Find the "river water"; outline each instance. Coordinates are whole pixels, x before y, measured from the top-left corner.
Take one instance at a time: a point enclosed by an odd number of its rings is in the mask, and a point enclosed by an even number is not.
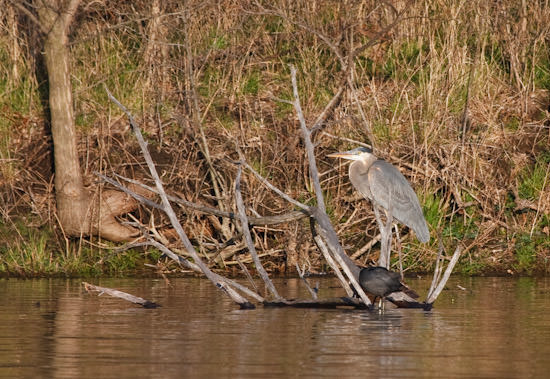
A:
[[[436,377],[441,378],[550,378],[550,278],[474,278],[452,277],[431,312],[415,309],[395,309],[388,305],[384,313],[345,309],[327,310],[258,307],[254,310],[240,310],[207,280],[195,278],[172,279],[169,284],[162,280],[148,279],[105,279],[93,281],[97,285],[119,289],[161,303],[161,308],[145,309],[118,299],[86,293],[79,280],[0,280],[0,377],[13,378],[207,378],[220,377],[243,378],[329,377],[350,378]],[[275,283],[280,292],[286,297],[308,297],[299,279],[277,279]],[[320,297],[343,295],[334,279],[322,277],[319,281]],[[429,285],[429,278],[407,279],[411,287],[424,295]]]

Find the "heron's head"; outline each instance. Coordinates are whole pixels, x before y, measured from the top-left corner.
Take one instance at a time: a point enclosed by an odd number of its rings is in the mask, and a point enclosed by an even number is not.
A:
[[[360,160],[366,160],[373,156],[373,153],[371,149],[364,147],[359,147],[354,149],[342,152],[333,153],[327,155],[327,157],[340,158],[357,161]]]

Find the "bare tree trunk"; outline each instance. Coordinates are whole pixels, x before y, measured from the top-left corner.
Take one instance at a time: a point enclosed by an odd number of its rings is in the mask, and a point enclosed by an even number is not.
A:
[[[96,200],[84,186],[77,148],[77,139],[73,111],[73,100],[70,79],[70,63],[68,45],[68,34],[70,25],[81,0],[43,0],[37,2],[38,24],[45,35],[44,46],[44,57],[48,76],[49,92],[49,103],[54,151],[55,177],[55,185],[58,217],[65,234],[71,236],[98,234],[107,239],[115,241],[129,240],[136,231],[118,223],[114,217],[137,207],[135,201],[125,194],[115,191],[103,191],[101,201]]]

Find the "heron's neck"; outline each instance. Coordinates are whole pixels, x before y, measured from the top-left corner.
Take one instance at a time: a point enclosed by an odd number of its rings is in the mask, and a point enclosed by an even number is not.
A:
[[[357,163],[362,165],[362,168],[366,171],[368,170],[377,159],[377,157],[376,156],[371,154],[365,158],[359,161],[357,161]]]
[[[361,186],[360,183],[356,183],[361,177],[367,174],[370,168],[377,159],[377,157],[373,155],[364,158],[360,160],[354,161],[350,164],[349,169],[349,176],[352,182],[356,187]]]

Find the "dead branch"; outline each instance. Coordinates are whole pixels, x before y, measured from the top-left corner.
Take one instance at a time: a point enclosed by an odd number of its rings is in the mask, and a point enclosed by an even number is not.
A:
[[[449,262],[441,280],[437,283],[437,287],[429,289],[429,295],[426,300],[426,304],[432,304],[437,298],[442,291],[452,272],[461,254],[462,247],[459,245],[455,250],[454,254]]]
[[[274,225],[296,221],[308,216],[305,212],[292,210],[282,214],[271,216],[263,216],[259,217],[253,216],[248,217],[248,222],[250,226],[259,226]],[[238,217],[232,212],[222,211],[218,209],[191,202],[178,197],[167,194],[168,199],[173,202],[183,206],[203,213],[234,220]],[[105,176],[99,173],[94,173],[99,177],[106,182],[135,198],[146,205],[154,208],[162,210],[162,206],[140,195],[112,179]],[[115,173],[115,176],[123,180],[140,187],[152,193],[158,194],[158,190],[134,179],[128,178]]]
[[[175,253],[168,248],[164,245],[150,238],[148,244],[157,248],[173,260],[194,271],[198,273],[203,273],[200,267],[196,264]],[[213,276],[219,281],[223,281],[228,285],[233,287],[245,294],[253,298],[259,302],[263,302],[264,298],[255,292],[233,280],[223,277],[213,272]]]
[[[303,281],[311,295],[313,300],[317,300],[318,298],[317,294],[318,290],[318,288],[311,288],[310,284],[309,283],[305,277],[305,271],[304,269],[300,269],[299,265],[296,262],[295,267],[300,278]]]
[[[311,139],[311,132],[306,125],[305,118],[302,111],[299,98],[295,67],[291,64],[290,68],[292,88],[294,97],[293,104],[298,117],[303,138],[307,153],[311,180],[313,181],[317,202],[317,207],[310,207],[311,214],[315,219],[317,223],[315,228],[318,233],[325,241],[329,250],[333,253],[333,257],[343,270],[354,288],[366,306],[371,306],[370,300],[366,295],[358,283],[359,272],[360,270],[346,254],[340,244],[336,233],[326,213],[323,194],[320,184],[318,171],[314,152],[314,148]]]
[[[314,239],[319,249],[322,253],[325,259],[334,272],[348,296],[348,297],[352,297],[354,292],[349,285],[334,259],[332,257],[323,239],[320,235],[315,235]]]
[[[357,259],[363,255],[363,254],[369,250],[377,243],[381,240],[381,234],[378,234],[374,237],[362,247],[355,252],[351,255],[351,259]]]
[[[317,206],[321,212],[325,213],[326,210],[324,202],[324,198],[321,187],[315,157],[313,144],[310,137],[311,132],[307,127],[305,119],[301,107],[296,76],[296,68],[292,65],[290,66],[291,78],[294,99],[293,101],[293,105],[296,111],[305,145],[307,154],[311,180],[313,181],[315,192],[317,199]]]
[[[254,305],[238,293],[223,280],[219,280],[219,276],[215,275],[203,261],[201,260],[182,227],[168,199],[157,171],[149,152],[145,141],[138,126],[135,122],[131,114],[110,92],[106,87],[106,89],[109,99],[115,103],[127,116],[140,146],[150,172],[162,201],[163,210],[169,218],[172,225],[178,234],[184,246],[195,262],[210,281],[217,287],[221,289],[234,301],[244,309],[248,309],[255,308]]]
[[[436,262],[433,276],[429,291],[428,292],[427,298],[431,297],[431,293],[436,286],[439,281],[441,274],[442,270],[442,266],[440,266],[442,259],[442,254],[444,250],[444,247],[442,241],[441,236],[438,232],[438,241],[439,245],[438,252],[436,258]]]
[[[240,189],[242,168],[239,164],[237,175],[235,181],[235,194],[237,209],[243,235],[257,270],[269,291],[270,291],[276,300],[281,298],[258,257],[248,226],[248,221]]]
[[[129,294],[125,292],[105,287],[102,287],[90,284],[86,282],[82,282],[86,290],[86,291],[90,292],[94,291],[99,293],[98,297],[105,293],[113,297],[121,298],[122,299],[142,306],[145,308],[151,309],[156,308],[162,306],[154,302]]]
[[[259,293],[259,291],[249,271],[246,266],[246,264],[245,266],[237,256],[236,259],[236,260],[238,264],[241,269],[245,274],[249,282],[257,293]]]
[[[299,299],[295,300],[287,300],[267,302],[264,303],[264,306],[269,307],[284,307],[307,308],[326,308],[331,309],[338,308],[349,307],[357,309],[369,309],[363,302],[356,298],[340,297],[338,298],[331,298],[312,300],[303,300]]]

